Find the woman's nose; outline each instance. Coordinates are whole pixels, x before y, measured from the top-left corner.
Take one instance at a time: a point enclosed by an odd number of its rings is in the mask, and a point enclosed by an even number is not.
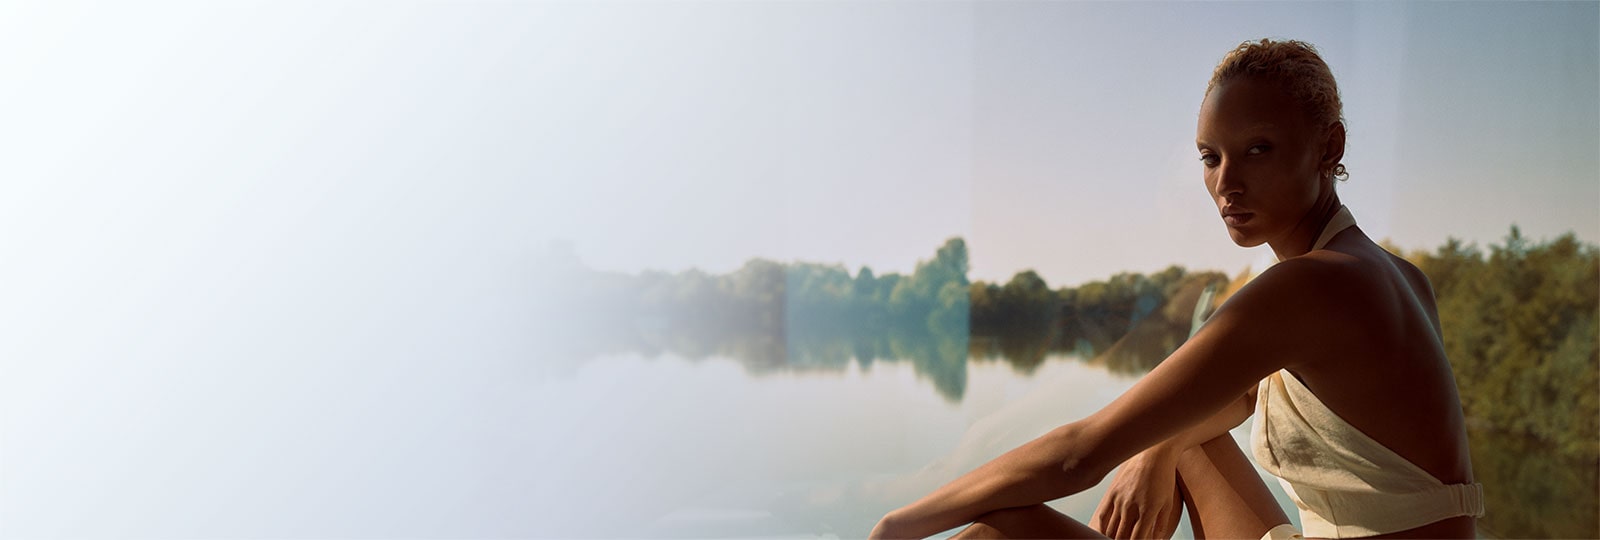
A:
[[[1243,193],[1244,191],[1244,185],[1238,173],[1225,163],[1218,166],[1217,174],[1217,181],[1215,189],[1217,196],[1231,199]]]

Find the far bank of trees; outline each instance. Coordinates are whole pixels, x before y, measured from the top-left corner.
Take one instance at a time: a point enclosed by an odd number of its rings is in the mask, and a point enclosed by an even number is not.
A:
[[[1004,284],[976,282],[970,286],[971,335],[992,338],[1002,356],[1026,371],[1041,363],[1049,352],[1070,352],[1082,357],[1103,360],[1112,371],[1141,374],[1161,361],[1186,339],[1191,327],[1194,306],[1204,288],[1220,288],[1229,281],[1221,272],[1192,272],[1175,265],[1151,274],[1126,272],[1073,287],[1052,288],[1035,271],[1027,270],[1016,274]]]
[[[755,258],[733,273],[715,275],[694,269],[676,273],[649,271],[636,275],[588,271],[572,261],[545,278],[547,318],[562,328],[558,334],[575,357],[627,350],[653,355],[665,351],[691,359],[718,356],[736,357],[753,370],[842,369],[852,361],[865,367],[879,360],[910,361],[949,400],[962,397],[968,361],[1006,361],[1025,372],[1036,368],[1049,353],[1066,352],[1102,361],[1113,370],[1136,373],[1155,366],[1187,337],[1190,315],[1202,289],[1229,283],[1221,272],[1190,272],[1177,265],[1152,274],[1122,273],[1101,281],[1054,289],[1032,269],[1019,272],[1004,284],[968,280],[968,247],[961,238],[951,238],[907,275],[804,262],[784,263]],[[1542,441],[1573,457],[1592,460],[1600,454],[1600,251],[1569,234],[1544,243],[1529,241],[1514,225],[1503,242],[1483,249],[1452,239],[1435,250],[1403,254],[1429,276],[1436,293],[1446,351],[1455,370],[1466,415],[1477,426]]]
[[[1563,454],[1592,460],[1600,455],[1600,313],[1600,248],[1580,243],[1570,232],[1548,242],[1532,243],[1514,225],[1501,244],[1489,246],[1487,252],[1452,238],[1433,252],[1417,251],[1404,255],[1427,274],[1435,290],[1445,346],[1457,378],[1464,410],[1469,420],[1502,431],[1529,436],[1557,446]]]
[[[540,296],[545,312],[536,319],[547,321],[556,356],[584,357],[628,350],[653,355],[664,352],[691,359],[719,356],[736,358],[755,372],[794,369],[842,369],[852,361],[864,367],[878,360],[909,361],[948,398],[956,401],[964,392],[967,361],[1006,361],[1025,373],[1039,366],[1050,352],[1073,352],[1090,357],[1111,347],[1137,326],[1155,347],[1131,348],[1108,362],[1112,369],[1130,374],[1145,371],[1177,346],[1186,334],[1197,284],[1226,282],[1221,273],[1190,274],[1177,265],[1154,274],[1123,273],[1074,288],[1052,289],[1034,270],[1021,271],[1005,284],[969,281],[968,249],[962,238],[950,238],[908,275],[875,272],[864,266],[852,275],[843,265],[753,259],[734,272],[717,275],[694,269],[674,273],[648,271],[635,275],[587,270],[569,253],[552,253]],[[1179,291],[1192,289],[1179,316],[1159,310]]]

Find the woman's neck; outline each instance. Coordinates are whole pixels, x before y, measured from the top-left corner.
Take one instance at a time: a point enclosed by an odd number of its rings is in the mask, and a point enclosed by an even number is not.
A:
[[[1342,207],[1337,195],[1333,195],[1313,206],[1290,232],[1277,242],[1268,242],[1280,261],[1305,254],[1310,251],[1320,234]]]

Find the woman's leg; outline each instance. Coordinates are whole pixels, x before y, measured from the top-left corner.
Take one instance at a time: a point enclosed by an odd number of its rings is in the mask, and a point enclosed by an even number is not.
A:
[[[1037,504],[1032,506],[1012,508],[988,512],[951,538],[956,539],[1016,539],[1073,538],[1105,539],[1104,536],[1087,526],[1043,504]]]
[[[1187,506],[1195,538],[1261,538],[1273,527],[1291,522],[1229,433],[1225,433],[1185,452],[1179,458],[1178,487]]]
[[[1273,526],[1291,522],[1231,436],[1226,433],[1183,453],[1178,464],[1178,499],[1186,506],[1195,538],[1262,538]],[[1043,504],[988,512],[952,538],[957,539],[993,538],[1106,538],[1095,530]]]

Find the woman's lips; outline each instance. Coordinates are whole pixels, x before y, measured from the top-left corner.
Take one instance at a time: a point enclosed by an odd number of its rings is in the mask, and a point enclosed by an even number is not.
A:
[[[1253,213],[1236,213],[1234,214],[1229,214],[1224,216],[1224,222],[1231,226],[1240,226],[1250,221],[1254,215]]]

